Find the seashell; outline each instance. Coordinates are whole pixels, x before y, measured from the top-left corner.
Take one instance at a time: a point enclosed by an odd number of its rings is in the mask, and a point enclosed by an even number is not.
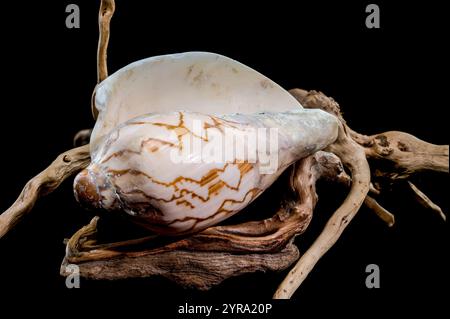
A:
[[[109,211],[124,211],[135,222],[157,233],[168,235],[178,235],[199,231],[222,221],[240,211],[267,189],[290,164],[326,147],[337,138],[338,123],[335,117],[320,110],[305,109],[283,89],[259,73],[233,60],[210,53],[188,53],[158,57],[136,62],[115,73],[97,88],[95,100],[99,115],[91,140],[91,165],[76,176],[74,190],[77,200],[84,205]]]

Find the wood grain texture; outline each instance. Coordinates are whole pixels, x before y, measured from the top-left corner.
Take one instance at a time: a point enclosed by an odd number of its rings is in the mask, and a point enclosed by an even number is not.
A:
[[[4,213],[0,215],[0,238],[2,237],[18,223],[23,216],[31,210],[36,202],[40,197],[50,193],[56,189],[67,178],[88,166],[90,160],[89,145],[85,145],[65,152],[59,155],[53,163],[43,171],[30,180],[25,186],[17,199],[11,207],[7,209]]]
[[[109,42],[110,34],[110,23],[115,10],[115,0],[101,0],[101,2],[98,16],[99,34],[97,53],[97,85],[108,77],[107,58],[107,51]],[[97,119],[98,115],[98,111],[95,105],[95,94],[97,87],[96,87],[92,95],[91,104],[91,109],[94,119]]]
[[[300,89],[294,89],[289,92],[306,108],[319,108],[334,115],[341,121],[341,126],[339,136],[336,142],[329,146],[326,150],[338,156],[351,173],[351,190],[343,203],[333,214],[316,240],[300,259],[280,285],[274,295],[275,299],[286,299],[292,296],[319,260],[336,242],[342,234],[344,230],[359,210],[360,206],[364,203],[391,227],[394,222],[394,216],[367,194],[375,186],[373,193],[380,195],[384,187],[402,180],[407,180],[412,174],[424,171],[449,172],[449,145],[435,145],[421,140],[409,134],[402,132],[387,132],[370,136],[366,136],[353,131],[347,124],[342,115],[339,104],[333,99],[318,91],[308,91]],[[421,202],[425,202],[429,208],[440,213],[441,209],[430,200],[425,194],[420,194]],[[372,167],[369,167],[368,160],[371,159]]]
[[[109,41],[110,33],[110,22],[115,10],[115,0],[101,0],[101,2],[98,19],[99,27],[99,39],[98,43],[97,64],[97,84],[104,80],[108,76],[107,61],[107,50]]]
[[[277,253],[261,253],[238,254],[219,252],[201,252],[178,250],[167,251],[156,254],[148,254],[137,257],[139,258],[122,255],[102,260],[92,260],[77,264],[80,268],[80,275],[89,279],[111,280],[142,277],[162,276],[183,286],[206,290],[228,278],[247,273],[273,271],[280,271],[285,269],[298,259],[299,255],[298,248],[291,243]],[[66,267],[71,259],[66,257],[61,265],[61,274],[66,276]]]

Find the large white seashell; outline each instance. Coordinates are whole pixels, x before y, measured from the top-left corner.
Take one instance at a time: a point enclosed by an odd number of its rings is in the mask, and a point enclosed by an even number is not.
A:
[[[143,60],[128,66],[114,74],[98,87],[96,98],[99,115],[91,141],[92,164],[76,177],[74,187],[76,197],[82,204],[111,211],[118,210],[127,212],[134,221],[160,234],[186,234],[214,225],[240,211],[271,185],[290,164],[327,146],[336,139],[338,123],[335,117],[323,111],[305,109],[283,89],[257,72],[233,60],[210,53],[186,53]]]

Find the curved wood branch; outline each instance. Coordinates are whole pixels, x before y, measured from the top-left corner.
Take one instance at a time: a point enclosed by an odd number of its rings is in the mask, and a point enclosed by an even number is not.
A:
[[[408,181],[408,185],[412,192],[413,192],[416,199],[422,206],[434,212],[439,216],[445,221],[446,221],[446,216],[443,212],[441,208],[437,205],[430,199],[429,199],[427,195],[422,192],[419,188],[412,183],[412,182]]]
[[[372,186],[370,182],[370,170],[367,160],[369,158],[391,164],[374,170],[374,177],[387,179],[391,181],[407,178],[414,173],[426,170],[449,173],[449,145],[434,145],[423,141],[409,134],[401,132],[387,132],[371,136],[367,136],[354,132],[346,125],[337,102],[320,92],[294,89],[289,92],[306,108],[319,108],[336,116],[342,124],[337,142],[331,145],[327,150],[339,156],[352,173],[352,187],[348,196],[342,205],[330,219],[320,235],[291,271],[275,293],[274,298],[290,298],[320,258],[337,240],[348,223],[355,215],[363,201],[384,220],[391,226],[394,222],[394,216],[382,207],[372,198],[367,195],[370,190],[374,193],[380,193],[379,189]],[[418,198],[425,206],[430,207],[442,216],[442,210],[417,189],[413,188]],[[348,179],[343,177],[342,181],[346,183]]]
[[[407,133],[395,131],[391,131],[369,136],[358,133],[346,126],[347,131],[350,137],[356,142],[363,147],[368,158],[382,161],[390,163],[389,167],[377,170],[377,174],[392,179],[408,178],[411,174],[423,171],[433,171],[449,173],[449,145],[436,145],[423,141],[412,135]],[[318,108],[335,115],[344,123],[345,122],[341,114],[339,104],[333,99],[320,92],[312,90],[308,91],[301,89],[293,89],[289,91],[305,108]]]
[[[112,280],[130,278],[156,276],[163,276],[180,284],[187,287],[194,287],[201,290],[206,290],[228,278],[239,275],[259,271],[278,271],[286,268],[298,259],[299,253],[297,247],[291,243],[278,252],[274,253],[256,253],[236,254],[226,253],[222,251],[196,252],[180,249],[175,249],[163,251],[143,251],[137,252],[133,255],[115,250],[98,248],[94,249],[89,253],[90,259],[75,256],[80,252],[72,249],[82,249],[86,241],[94,241],[90,238],[97,232],[97,217],[92,220],[90,224],[80,229],[69,241],[67,248],[67,253],[62,263],[60,271],[61,275],[68,276],[73,272],[67,270],[67,266],[74,263],[79,266],[81,276],[95,280],[102,279]]]
[[[370,136],[363,136],[351,130],[351,134],[355,141],[364,141],[362,145],[364,146],[367,157],[373,159],[387,161],[391,162],[396,173],[394,175],[395,178],[408,178],[411,174],[423,171],[433,171],[445,173],[449,172],[449,145],[436,145],[423,141],[408,133],[396,131],[390,131]]]
[[[370,209],[382,220],[390,227],[392,227],[395,223],[395,216],[379,204],[376,200],[369,196],[367,196],[365,200],[365,205]]]
[[[287,299],[291,297],[307,276],[321,257],[334,245],[341,235],[346,227],[356,214],[363,203],[370,188],[370,169],[364,152],[360,146],[347,136],[343,124],[340,128],[338,140],[327,149],[340,157],[346,167],[350,169],[352,177],[352,185],[349,194],[343,203],[330,218],[322,232],[289,273],[280,285],[274,295],[274,299]]]
[[[101,3],[99,13],[99,37],[97,57],[97,83],[99,83],[106,79],[108,75],[107,62],[107,50],[109,41],[110,33],[110,22],[115,10],[115,0],[101,0]]]
[[[65,152],[59,155],[53,163],[43,171],[28,182],[23,189],[20,195],[13,205],[0,216],[0,239],[17,224],[23,216],[31,210],[36,202],[40,197],[52,192],[67,178],[80,170],[85,168],[89,164],[90,160],[89,145],[85,145]]]
[[[110,33],[110,22],[115,10],[115,0],[101,0],[98,18],[99,28],[99,36],[97,54],[97,85],[108,77],[107,58],[107,50],[109,41]],[[94,119],[97,119],[98,115],[98,111],[95,105],[95,94],[97,87],[96,87],[92,95],[91,102],[91,109]]]

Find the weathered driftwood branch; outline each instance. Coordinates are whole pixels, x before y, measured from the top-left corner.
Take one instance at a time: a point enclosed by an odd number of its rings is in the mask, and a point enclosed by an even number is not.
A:
[[[449,145],[435,145],[421,140],[407,133],[395,131],[386,132],[370,136],[360,134],[352,130],[346,126],[348,132],[353,140],[363,147],[368,159],[378,160],[391,165],[383,165],[384,168],[376,167],[378,176],[382,176],[387,177],[393,180],[397,179],[408,178],[411,174],[424,171],[433,171],[447,173],[449,172]],[[294,89],[289,92],[300,101],[304,107],[311,108],[319,108],[334,114],[345,123],[340,112],[340,107],[336,101],[320,92],[314,91],[308,91],[300,89]]]
[[[91,130],[82,130],[75,135],[74,140],[74,146],[83,146],[68,151],[60,155],[48,168],[32,179],[27,183],[18,199],[11,207],[0,216],[0,238],[6,234],[20,219],[24,215],[30,211],[39,197],[53,191],[68,177],[87,167],[90,161],[89,149],[89,145],[87,145]],[[99,36],[97,58],[97,78],[98,84],[108,76],[107,65],[107,50],[110,32],[110,21],[115,9],[115,4],[114,0],[102,0],[99,12]],[[97,111],[92,102],[92,110],[95,119],[97,116]]]
[[[263,254],[259,253],[236,254],[219,251],[201,252],[194,252],[186,250],[177,250],[171,249],[163,251],[139,251],[127,253],[100,249],[92,251],[90,258],[82,261],[69,254],[74,254],[73,248],[80,245],[78,240],[85,240],[96,231],[96,218],[90,224],[82,229],[68,243],[68,253],[61,266],[61,272],[62,276],[70,274],[67,270],[66,265],[76,263],[80,268],[80,272],[83,277],[93,279],[117,279],[135,277],[148,277],[154,275],[163,276],[184,286],[205,290],[227,278],[246,273],[271,270],[275,271],[286,268],[298,258],[299,254],[297,247],[291,243],[287,244],[280,252]],[[75,255],[80,253],[76,251]]]
[[[68,177],[76,173],[87,166],[90,162],[89,145],[80,147],[61,153],[52,164],[39,174],[33,178],[26,184],[19,197],[10,208],[0,215],[0,238],[2,237],[17,224],[22,217],[32,209],[38,198],[53,191]]]
[[[345,227],[354,216],[363,201],[391,226],[394,222],[394,216],[386,210],[367,194],[371,187],[370,180],[370,170],[366,158],[383,162],[380,168],[376,168],[373,172],[373,177],[377,179],[387,179],[391,182],[401,179],[406,179],[413,173],[424,171],[449,172],[449,145],[434,145],[423,141],[409,134],[401,132],[387,132],[371,136],[362,135],[350,129],[343,118],[338,104],[332,99],[317,91],[307,91],[300,89],[296,89],[289,91],[307,108],[318,108],[335,115],[342,123],[339,139],[327,149],[339,156],[352,173],[352,190],[342,205],[333,215],[318,238],[293,268],[275,293],[274,298],[290,298],[320,258],[337,240]],[[419,202],[437,212],[442,216],[442,210],[411,183],[409,183]]]
[[[107,51],[110,35],[110,23],[115,10],[115,0],[101,0],[98,18],[99,28],[99,35],[97,55],[97,85],[101,82],[108,77],[107,58]],[[97,119],[98,111],[95,106],[95,97],[96,87],[92,95],[91,105],[91,109],[94,119]]]
[[[300,259],[293,269],[289,273],[275,293],[273,298],[280,299],[290,298],[307,276],[321,257],[334,245],[346,227],[356,214],[363,203],[369,191],[370,183],[370,169],[363,151],[347,134],[342,123],[337,141],[327,149],[337,155],[350,170],[352,175],[352,185],[349,194],[343,203],[328,221],[323,231],[311,246]]]
[[[392,227],[395,223],[395,216],[379,204],[375,199],[368,195],[365,200],[365,205],[379,217],[390,227]]]
[[[99,37],[97,57],[97,83],[99,83],[106,79],[108,75],[107,62],[107,50],[109,41],[110,33],[110,22],[115,10],[115,0],[101,0],[98,20],[99,26]]]
[[[414,194],[417,201],[424,207],[436,213],[445,221],[446,221],[446,217],[441,208],[432,201],[418,188],[412,182],[408,181],[408,185]]]
[[[379,204],[374,198],[369,195],[367,195],[364,201],[365,206],[373,212],[383,221],[390,227],[394,226],[395,220],[394,214],[392,214]],[[352,181],[350,176],[346,173],[343,167],[340,172],[336,173],[336,175],[332,180],[337,182],[343,186],[348,188],[352,185]],[[371,182],[369,188],[369,193],[376,196],[380,195],[380,191],[374,188]],[[337,161],[341,160],[336,156]]]
[[[176,238],[167,243],[147,249],[134,245],[154,241],[154,237],[118,243],[100,244],[95,241],[96,219],[71,237],[67,245],[66,256],[60,273],[65,274],[65,266],[69,263],[78,265],[82,276],[97,279],[110,279],[162,275],[183,285],[206,289],[229,277],[256,271],[278,271],[286,268],[298,259],[299,253],[293,242],[295,236],[302,233],[309,224],[317,198],[315,184],[319,178],[335,180],[344,173],[341,162],[335,155],[325,152],[319,152],[296,163],[292,171],[291,186],[298,198],[283,205],[273,217],[260,221],[252,221],[237,225],[212,227],[200,233],[184,238]],[[126,246],[127,250],[119,249]]]

